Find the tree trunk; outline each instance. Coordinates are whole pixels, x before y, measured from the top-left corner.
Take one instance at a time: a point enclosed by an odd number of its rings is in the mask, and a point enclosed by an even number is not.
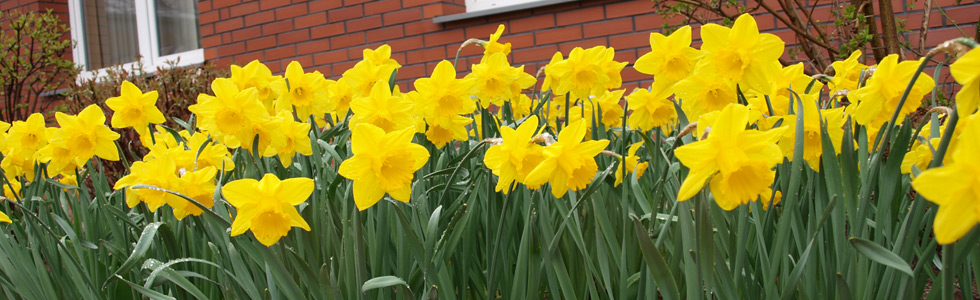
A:
[[[900,52],[898,37],[898,32],[891,1],[887,0],[879,0],[880,18],[882,24],[882,28],[881,32],[885,47],[886,55],[898,53]]]

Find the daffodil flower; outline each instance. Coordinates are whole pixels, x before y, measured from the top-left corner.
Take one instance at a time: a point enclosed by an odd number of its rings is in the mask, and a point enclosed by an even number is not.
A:
[[[222,196],[238,210],[231,227],[231,236],[239,236],[250,229],[259,242],[267,246],[272,246],[288,233],[292,227],[299,227],[307,231],[312,229],[299,213],[295,206],[305,202],[313,192],[315,187],[313,180],[308,178],[293,178],[281,180],[272,174],[265,174],[260,181],[250,178],[235,180],[224,185],[221,190]]]

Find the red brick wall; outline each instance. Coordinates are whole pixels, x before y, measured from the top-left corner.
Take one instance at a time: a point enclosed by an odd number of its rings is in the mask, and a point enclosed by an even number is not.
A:
[[[281,72],[290,61],[297,60],[310,70],[319,70],[330,78],[336,78],[360,59],[362,49],[388,43],[393,49],[393,58],[403,65],[397,76],[402,87],[415,78],[428,75],[440,60],[453,58],[460,44],[468,38],[487,39],[500,23],[508,26],[501,41],[512,43],[514,49],[510,58],[513,64],[524,64],[527,72],[533,74],[548,61],[556,50],[567,54],[575,46],[607,45],[616,48],[616,60],[633,62],[639,56],[649,51],[648,37],[650,32],[659,30],[665,21],[653,12],[652,2],[648,0],[618,1],[583,1],[522,10],[496,15],[440,24],[433,24],[432,17],[464,12],[463,0],[383,0],[379,1],[351,0],[288,1],[280,0],[243,1],[239,0],[205,0],[199,2],[202,41],[206,57],[222,66],[234,63],[243,64],[254,59],[262,60],[275,72]],[[934,6],[927,43],[931,46],[961,34],[952,25],[953,19],[967,35],[973,36],[980,11],[980,3],[974,0],[939,0],[950,19],[944,19]],[[906,28],[915,32],[905,34],[914,45],[918,44],[918,31],[921,26],[923,0],[908,8],[900,1],[893,1],[899,18],[907,20]],[[761,30],[779,35],[790,44],[795,43],[793,33],[771,15],[761,14],[757,18]],[[469,65],[478,61],[482,51],[477,45],[463,49],[459,62],[461,72],[468,71]],[[650,78],[627,67],[623,72],[624,86],[635,86]],[[820,1],[813,14],[822,20],[832,21],[830,1]],[[694,29],[694,39],[699,38],[699,30]]]

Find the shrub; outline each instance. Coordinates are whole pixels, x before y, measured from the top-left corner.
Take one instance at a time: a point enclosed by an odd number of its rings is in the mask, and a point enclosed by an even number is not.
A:
[[[26,119],[32,112],[46,112],[53,103],[42,94],[62,87],[74,78],[79,70],[67,55],[72,49],[72,40],[64,38],[69,32],[69,28],[63,24],[49,10],[41,13],[12,11],[7,13],[0,12],[0,20],[4,25],[4,30],[0,34],[0,97],[4,100],[0,112],[0,118],[7,122]]]

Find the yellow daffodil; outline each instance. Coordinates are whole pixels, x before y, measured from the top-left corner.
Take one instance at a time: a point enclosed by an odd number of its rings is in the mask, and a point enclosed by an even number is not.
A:
[[[302,66],[299,62],[293,61],[287,67],[284,78],[281,78],[271,83],[270,88],[280,96],[273,102],[276,112],[286,111],[291,113],[295,111],[296,116],[303,121],[309,120],[310,116],[314,116],[320,126],[325,125],[324,116],[332,110],[327,107],[327,92],[323,87],[323,83],[324,77],[319,72],[305,73]]]
[[[699,50],[690,47],[692,41],[691,26],[685,25],[668,36],[665,36],[657,32],[651,33],[649,38],[650,42],[651,52],[645,54],[638,58],[634,64],[634,68],[639,72],[645,74],[652,75],[659,81],[677,82],[689,76],[694,69],[696,63],[700,58],[701,54]]]
[[[241,135],[248,130],[252,122],[263,122],[269,118],[268,110],[258,101],[256,88],[240,90],[235,83],[228,79],[218,78],[211,83],[211,88],[215,95],[213,96],[202,94],[198,96],[197,103],[187,108],[196,115],[198,120],[197,127],[203,131],[209,132],[220,142],[232,148],[239,148],[245,141],[240,141],[236,136]]]
[[[823,153],[821,121],[825,122],[830,139],[835,149],[835,153],[839,154],[843,137],[843,127],[846,121],[842,108],[819,110],[816,103],[816,97],[810,96],[803,96],[803,131],[804,135],[803,139],[804,145],[803,158],[811,169],[820,172],[820,159]],[[778,144],[783,154],[789,161],[793,160],[795,148],[797,120],[797,114],[778,117],[772,119],[782,119],[782,126],[786,128],[783,132]]]
[[[591,95],[598,95],[607,90],[620,87],[622,83],[620,72],[627,63],[614,61],[615,49],[602,46],[598,46],[587,49],[577,47],[572,50],[567,59],[546,67],[546,72],[551,71],[558,80],[557,84],[551,82],[554,93],[559,94],[571,93],[572,96],[578,99],[586,99]]]
[[[56,112],[56,118],[61,128],[53,133],[52,142],[68,149],[77,161],[86,161],[95,156],[112,161],[119,161],[118,150],[114,142],[121,136],[105,126],[105,116],[101,108],[94,104],[85,108],[76,116]]]
[[[131,127],[138,132],[142,133],[149,130],[148,124],[160,124],[166,121],[163,114],[156,106],[158,95],[157,91],[152,91],[144,93],[137,87],[129,81],[124,81],[121,86],[120,96],[107,99],[105,103],[113,112],[110,123],[113,128],[124,128]]]
[[[959,125],[965,127],[960,137],[960,144],[954,149],[950,149],[953,153],[954,161],[943,166],[926,170],[917,176],[912,182],[912,187],[924,198],[939,205],[933,224],[936,241],[940,244],[950,244],[961,238],[975,226],[980,220],[980,194],[977,189],[980,185],[980,160],[977,155],[980,151],[980,120],[975,115]]]
[[[626,98],[628,105],[632,112],[627,121],[629,126],[634,129],[638,129],[642,131],[648,131],[658,127],[662,127],[676,123],[678,116],[673,102],[668,97],[672,94],[669,86],[665,86],[664,81],[656,81],[651,90],[643,89],[637,89]]]
[[[465,79],[475,81],[474,94],[479,100],[481,107],[488,107],[492,104],[498,106],[503,106],[503,102],[518,98],[522,90],[532,87],[535,83],[535,78],[523,71],[523,65],[518,67],[511,67],[504,53],[494,53],[487,57],[480,63],[472,66],[472,72],[465,77]]]
[[[684,180],[677,195],[677,201],[684,201],[694,197],[708,182],[716,203],[724,210],[732,210],[739,205],[754,201],[760,197],[767,200],[771,193],[770,187],[775,177],[774,167],[784,159],[776,143],[785,128],[777,128],[764,132],[756,130],[746,130],[750,117],[749,109],[743,105],[733,104],[727,106],[715,116],[715,121],[710,124],[711,129],[706,139],[682,146],[675,150],[675,154],[682,164],[691,170]],[[699,126],[708,120],[698,120]]]
[[[710,60],[715,68],[718,76],[729,79],[741,85],[744,91],[749,88],[760,89],[766,85],[766,74],[773,61],[777,61],[784,51],[784,42],[778,37],[769,33],[760,34],[755,20],[750,14],[742,14],[735,21],[731,29],[715,24],[705,24],[701,29],[701,36],[703,43],[701,49],[705,54],[705,60]]]
[[[338,173],[346,178],[353,180],[353,194],[355,203],[359,210],[364,210],[374,205],[387,193],[397,201],[408,202],[411,196],[411,186],[414,173],[428,162],[429,154],[425,148],[412,142],[414,128],[407,128],[387,133],[382,129],[370,123],[360,123],[351,126],[351,151],[353,155],[341,164]]]
[[[24,121],[15,121],[9,125],[9,130],[6,137],[6,146],[3,150],[3,155],[10,155],[14,152],[19,152],[32,153],[46,145],[49,141],[52,134],[55,129],[47,128],[44,117],[39,113],[33,113]]]
[[[5,182],[3,182],[3,195],[12,201],[16,201],[21,198],[21,193],[22,185],[20,181],[14,178],[10,178],[9,185]]]
[[[351,68],[343,72],[343,79],[350,87],[353,98],[368,96],[371,92],[376,83],[382,81],[389,82],[392,72],[401,66],[397,62],[389,58],[391,50],[388,45],[382,45],[377,50],[367,49],[364,50],[364,59],[356,64]]]
[[[9,218],[10,217],[1,211],[0,212],[0,222],[12,223],[12,220]]]
[[[352,87],[345,78],[341,78],[334,83],[329,80],[323,81],[328,85],[327,89],[328,93],[328,107],[333,107],[334,109],[333,113],[336,119],[341,120],[348,114],[350,107],[350,103],[353,98],[353,92]]]
[[[372,89],[370,94],[362,97],[357,97],[351,101],[351,109],[354,114],[350,122],[351,124],[364,123],[368,123],[376,126],[389,133],[405,128],[414,127],[415,125],[414,117],[412,113],[413,107],[412,103],[400,95],[393,94],[389,87],[388,82],[383,80],[376,83]]]
[[[71,149],[66,146],[66,144],[51,143],[38,150],[35,154],[35,159],[39,162],[47,164],[47,170],[49,174],[62,174],[69,173],[73,174],[75,170],[81,167],[85,162],[77,159],[72,153]]]
[[[935,84],[932,78],[924,74],[920,75],[914,83],[906,101],[902,107],[898,107],[901,97],[919,65],[919,61],[910,61],[898,62],[898,55],[894,54],[886,57],[880,62],[873,74],[867,81],[866,85],[850,93],[850,98],[857,100],[857,105],[851,113],[857,123],[866,126],[879,127],[889,121],[895,110],[900,110],[896,121],[900,122],[905,116],[914,111],[920,106],[922,98],[934,88]]]
[[[523,93],[517,98],[510,101],[511,111],[514,119],[517,120],[524,118],[531,114],[532,111],[535,107],[535,101]]]
[[[765,90],[752,92],[751,95],[746,95],[748,101],[754,108],[759,110],[770,116],[784,116],[788,114],[790,105],[795,109],[796,105],[795,100],[791,101],[797,96],[805,98],[808,96],[812,98],[818,97],[824,85],[815,80],[809,94],[805,92],[807,87],[813,79],[804,73],[804,64],[800,63],[780,68],[778,62],[773,62],[773,64]],[[770,115],[769,108],[771,104],[773,111]],[[767,104],[766,96],[770,99]]]
[[[511,51],[511,43],[500,43],[499,40],[502,35],[505,28],[504,24],[499,24],[498,27],[494,33],[490,35],[490,39],[487,43],[483,44],[484,50],[484,59],[488,57],[494,53],[502,53],[505,55],[509,55]]]
[[[639,163],[639,158],[636,154],[639,149],[643,144],[643,142],[638,142],[633,144],[629,147],[627,155],[619,158],[619,164],[616,171],[616,179],[614,186],[620,185],[623,181],[623,169],[625,166],[627,174],[631,174],[636,173],[637,178],[642,177],[650,162],[645,162]]]
[[[609,144],[609,140],[588,141],[582,142],[589,125],[580,120],[563,129],[558,136],[558,141],[544,148],[543,153],[544,159],[526,177],[525,184],[532,188],[536,188],[547,182],[551,184],[552,194],[557,198],[564,196],[568,190],[580,190],[586,187],[596,175],[598,168],[594,158]]]
[[[240,91],[250,88],[255,88],[257,92],[257,96],[270,113],[274,113],[273,100],[279,97],[271,88],[270,84],[281,78],[280,76],[273,76],[269,68],[257,60],[254,60],[242,67],[235,65],[230,66],[231,74],[229,79],[237,85]]]
[[[193,154],[187,157],[197,160],[188,161],[184,164],[177,163],[179,167],[189,170],[200,170],[209,167],[213,167],[221,171],[229,171],[235,169],[235,164],[228,149],[225,145],[216,143],[208,139],[207,135],[199,133],[184,138],[187,144],[187,154]]]
[[[448,143],[454,140],[461,141],[466,141],[469,137],[467,133],[466,126],[472,122],[472,118],[456,115],[452,116],[440,117],[426,119],[427,128],[425,134],[427,139],[440,149]]]
[[[215,184],[215,178],[218,171],[213,167],[208,167],[195,171],[186,171],[178,180],[178,191],[207,207],[212,207],[216,185]],[[176,219],[180,220],[189,215],[198,216],[202,214],[203,210],[189,201],[182,198],[174,198],[171,204],[173,208],[173,212]]]
[[[16,151],[11,154],[4,156],[2,161],[0,161],[0,169],[2,169],[5,176],[10,179],[24,177],[28,180],[33,180],[35,176],[35,164],[34,153],[23,151]]]
[[[923,127],[919,134],[919,138],[916,138],[911,147],[913,149],[907,153],[903,159],[901,166],[901,170],[902,174],[909,174],[914,179],[912,172],[912,167],[915,166],[920,170],[925,170],[934,158],[933,153],[938,148],[941,137],[945,133],[946,124],[942,124],[938,126],[938,130],[933,136],[932,129],[932,124],[930,120]],[[957,148],[961,140],[959,137],[965,126],[956,126],[948,145],[943,161],[946,164],[955,163],[955,158],[952,150]],[[928,145],[920,142],[920,139],[929,141]]]
[[[724,77],[720,77],[715,73],[715,69],[712,65],[714,61],[708,60],[702,60],[695,68],[694,73],[690,76],[680,81],[673,86],[673,90],[677,97],[681,103],[681,107],[688,120],[696,120],[703,114],[720,110],[732,103],[737,103],[738,96],[735,83]]]
[[[498,178],[495,190],[507,193],[511,190],[507,188],[514,182],[524,182],[527,176],[543,159],[543,147],[533,142],[534,136],[539,125],[538,117],[531,115],[516,130],[505,126],[500,128],[502,143],[488,148],[484,157],[484,163]]]
[[[958,114],[963,117],[973,114],[980,105],[980,49],[974,48],[955,61],[950,67],[950,73],[958,83],[962,85],[955,97]]]
[[[313,154],[310,135],[311,124],[303,122],[297,122],[290,119],[285,119],[281,125],[280,130],[284,138],[284,143],[275,149],[283,166],[288,168],[292,163],[293,156],[297,153],[308,156]],[[287,112],[287,117],[292,117]]]
[[[265,174],[260,181],[251,178],[235,180],[224,185],[221,190],[223,197],[238,210],[231,227],[231,236],[238,236],[250,229],[259,242],[267,246],[272,246],[288,233],[292,227],[299,227],[307,231],[311,230],[309,225],[300,215],[295,206],[305,202],[313,193],[315,186],[313,180],[308,178],[293,178],[281,180],[272,174]]]
[[[555,65],[564,60],[564,58],[561,52],[556,52],[552,57],[550,61],[544,68],[545,77],[542,82],[541,91],[553,90],[557,87],[557,83],[560,82],[561,78],[559,78],[557,73],[550,67]]]
[[[863,55],[860,50],[855,50],[847,59],[840,61],[836,61],[831,64],[834,71],[833,79],[829,85],[832,94],[842,90],[854,91],[854,90],[858,89],[859,82],[862,72],[868,68],[868,66],[860,63],[859,60]]]
[[[447,117],[472,113],[476,108],[474,100],[470,97],[473,86],[472,78],[457,79],[455,69],[449,61],[443,60],[437,64],[429,78],[423,78],[417,79],[414,83],[415,88],[418,92],[421,100],[421,105],[424,117],[429,118]]]
[[[134,190],[128,187],[139,184],[150,185],[169,190],[175,191],[179,186],[176,166],[172,160],[168,158],[158,158],[146,162],[140,161],[134,162],[130,169],[130,173],[117,181],[113,188],[116,190],[125,189],[126,203],[131,208],[142,202],[146,203],[151,212],[154,212],[162,206],[169,203],[176,203],[178,200],[185,201],[174,195],[163,191],[151,189],[142,189]]]
[[[607,129],[610,128],[622,126],[622,118],[624,114],[624,108],[620,103],[626,90],[611,90],[603,93],[593,99],[601,112],[601,123],[605,125]]]

